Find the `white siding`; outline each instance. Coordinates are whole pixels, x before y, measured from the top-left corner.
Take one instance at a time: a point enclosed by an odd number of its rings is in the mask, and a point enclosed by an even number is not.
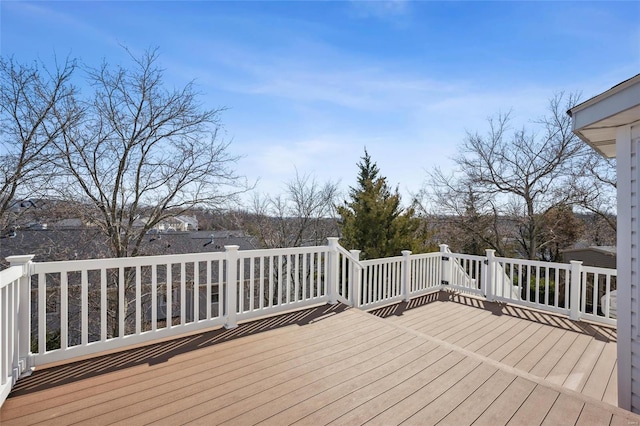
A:
[[[632,206],[638,202],[633,200],[636,196],[630,196],[637,180],[634,176],[639,168],[635,164],[637,158],[631,142],[629,126],[617,129],[616,142],[616,150],[618,177],[618,208],[617,237],[618,253],[617,260],[618,282],[618,388],[618,405],[625,409],[631,410],[633,401],[632,395],[633,381],[632,365],[639,365],[640,359],[633,359],[632,346],[632,317],[637,315],[638,309],[636,303],[632,303],[632,266],[633,262],[629,262],[632,256],[633,241],[637,238],[637,233],[632,230]],[[640,380],[640,376],[635,376],[636,381]]]
[[[640,414],[640,295],[640,201],[640,126],[630,126],[629,132],[631,141],[631,224],[630,230],[631,238],[631,331],[631,341],[632,377],[631,392],[632,398],[631,410]]]
[[[619,406],[640,414],[640,299],[639,295],[640,285],[640,209],[640,154],[640,126],[625,126],[618,129],[616,141],[618,168],[618,279],[620,284],[618,290],[618,360]]]

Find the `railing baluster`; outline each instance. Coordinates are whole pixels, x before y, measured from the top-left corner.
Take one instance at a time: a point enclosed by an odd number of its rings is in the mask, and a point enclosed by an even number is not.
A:
[[[196,323],[200,322],[200,262],[196,260],[193,264],[194,271],[193,272],[193,322]]]
[[[259,278],[260,297],[259,301],[259,305],[260,309],[264,309],[264,302],[265,298],[264,291],[264,282],[265,278],[264,271],[264,256],[260,256],[259,271],[260,271]]]
[[[292,255],[293,263],[292,267],[293,271],[294,287],[293,302],[297,302],[300,300],[299,295],[300,285],[299,276],[300,278],[299,270],[300,264],[299,266],[300,260],[297,254]]]
[[[68,305],[69,298],[68,291],[68,272],[61,272],[60,277],[61,288],[60,295],[60,342],[62,351],[68,349],[68,327],[69,329],[68,312],[69,314]]]
[[[274,306],[273,297],[274,299],[274,258],[273,256],[269,256],[269,295],[268,306],[270,307]]]
[[[316,273],[316,263],[315,261],[317,254],[310,252],[308,260],[308,295],[310,299],[315,299],[317,296],[315,288],[315,281],[314,277]]]
[[[168,329],[172,328],[173,324],[173,289],[172,283],[173,279],[172,274],[172,264],[168,263],[166,266],[166,307],[165,311],[166,319],[166,328]]]
[[[6,375],[9,376],[9,380],[13,381],[14,377],[12,377],[12,371],[16,361],[14,354],[16,353],[15,336],[15,328],[14,324],[15,318],[15,302],[14,291],[15,287],[13,282],[11,285],[5,287],[4,297],[5,303],[3,309],[5,313],[4,323],[6,328],[5,333],[7,344],[6,352],[4,356],[3,362],[7,367]]]
[[[554,305],[557,309],[559,306],[559,268],[555,267],[557,268],[554,268],[555,274],[554,299]]]
[[[301,270],[302,280],[301,284],[302,286],[302,300],[306,300],[307,298],[307,289],[308,281],[307,276],[308,276],[307,272],[308,270],[307,259],[309,255],[308,254],[304,254],[302,258],[302,272]]]
[[[249,288],[248,286],[249,294],[249,310],[252,311],[254,310],[255,288],[255,280],[254,282],[255,274],[255,257],[251,256],[249,260],[249,269],[250,267],[249,276]]]
[[[186,262],[180,262],[180,324],[182,325],[186,324]]]
[[[224,269],[226,260],[219,259],[218,262],[218,318],[222,318],[224,315],[224,310],[225,294],[224,296],[225,280]]]
[[[157,271],[158,265],[152,265],[151,268],[151,329],[154,333],[157,329],[157,312],[158,308],[157,301],[158,296],[157,291]]]
[[[106,268],[101,268],[100,271],[101,272],[100,277],[100,317],[101,342],[106,342],[107,338],[107,272]],[[40,282],[40,276],[39,279]]]
[[[278,255],[278,274],[277,272],[278,280],[278,294],[277,303],[276,303],[278,306],[282,305],[283,277],[283,261],[282,259],[283,255]]]
[[[123,338],[125,335],[125,288],[126,284],[125,279],[124,267],[118,267],[118,274],[118,328],[119,332],[118,337]]]
[[[43,354],[47,351],[46,342],[46,335],[47,331],[46,322],[47,315],[46,314],[46,297],[47,295],[46,276],[43,272],[38,275],[38,350],[39,354]]]
[[[610,318],[610,303],[611,281],[611,275],[607,273],[606,278],[606,282],[605,301],[605,305],[603,310],[605,318]]]
[[[85,347],[88,343],[88,323],[89,325],[88,316],[88,272],[85,268],[81,272],[81,345]]]
[[[135,333],[140,335],[141,331],[141,324],[142,326],[141,319],[142,321],[141,314],[142,307],[141,300],[142,296],[141,291],[141,266],[137,265],[135,269],[136,278],[135,283],[135,298],[136,296],[135,305]]]

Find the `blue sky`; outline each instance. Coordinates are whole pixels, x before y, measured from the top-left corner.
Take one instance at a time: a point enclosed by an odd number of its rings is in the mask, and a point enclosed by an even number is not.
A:
[[[581,91],[584,100],[640,72],[640,2],[409,2],[401,1],[269,2],[63,1],[33,2],[0,1],[0,49],[3,56],[13,55],[19,61],[71,56],[97,66],[103,58],[114,64],[125,61],[122,43],[135,53],[158,46],[168,84],[180,86],[195,79],[206,107],[228,107],[222,116],[226,138],[232,139],[231,152],[243,156],[236,170],[252,180],[259,179],[258,190],[276,194],[296,172],[314,174],[319,181],[340,180],[343,190],[355,183],[357,164],[365,146],[391,185],[398,185],[405,199],[423,185],[427,171],[438,165],[447,170],[466,131],[486,131],[486,117],[512,109],[519,125],[544,115],[547,101],[557,91]]]

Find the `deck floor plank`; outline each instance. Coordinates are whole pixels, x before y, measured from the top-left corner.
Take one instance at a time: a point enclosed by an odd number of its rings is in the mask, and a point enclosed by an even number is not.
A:
[[[488,381],[497,374],[499,370],[483,365],[481,365],[451,387],[447,389],[434,400],[417,411],[404,421],[398,419],[402,424],[409,425],[419,425],[436,424],[453,411],[485,384]],[[507,375],[500,374],[499,378],[494,382],[499,386],[507,386],[506,380],[498,380],[501,379],[509,379]],[[462,417],[466,413],[460,413]]]
[[[312,383],[307,382],[297,384],[293,386],[289,383],[284,385],[281,391],[274,394],[274,389],[269,390],[269,394],[255,399],[246,404],[234,404],[218,412],[212,414],[216,422],[222,420],[231,424],[266,420],[286,410],[293,405],[299,404],[321,393],[331,394],[332,390],[338,388],[338,392],[345,388],[344,383],[348,389],[353,386],[357,387],[357,383],[370,379],[369,373],[377,377],[382,372],[396,367],[396,362],[401,362],[395,358],[400,357],[406,353],[407,347],[404,345],[400,345],[395,348],[383,347],[377,356],[369,359],[363,359],[356,364],[345,370],[334,374],[330,374]]]
[[[495,325],[495,318],[488,312],[478,309],[473,309],[480,312],[480,315],[468,315],[459,321],[457,318],[451,321],[451,326],[438,333],[433,335],[443,340],[449,341],[458,340],[472,332],[481,332],[481,330],[486,329],[489,324],[494,323]]]
[[[123,378],[102,384],[93,381],[84,383],[88,385],[92,384],[91,388],[83,387],[72,392],[66,392],[59,396],[55,396],[46,401],[47,405],[53,405],[54,410],[67,403],[73,404],[69,408],[79,406],[83,403],[95,405],[106,399],[117,396],[121,398],[130,394],[134,395],[144,391],[148,395],[163,385],[170,384],[179,379],[196,378],[200,381],[203,377],[203,371],[210,375],[222,376],[226,371],[241,377],[244,367],[262,361],[265,367],[273,363],[286,362],[300,356],[302,350],[317,356],[316,351],[322,347],[322,337],[329,337],[332,329],[323,327],[317,330],[320,334],[307,338],[299,338],[297,332],[288,337],[282,334],[276,335],[272,342],[264,342],[260,345],[255,345],[251,348],[246,348],[239,354],[237,350],[225,351],[217,351],[218,347],[212,347],[212,352],[221,356],[215,357],[208,351],[201,352],[193,351],[180,356],[180,370],[176,370],[172,364],[163,364],[142,370],[137,374],[130,374]],[[342,342],[350,342],[359,332],[349,332],[345,333],[337,332],[338,346]],[[44,411],[45,404],[31,404],[30,408]],[[198,357],[191,359],[190,354],[199,353]],[[282,344],[289,341],[290,345]],[[373,325],[369,330],[374,331]],[[344,334],[341,341],[340,334]],[[23,414],[29,412],[24,409]]]
[[[455,365],[455,367],[442,374],[426,384],[422,386],[417,386],[411,394],[396,402],[379,414],[373,413],[367,413],[371,418],[365,423],[373,425],[382,425],[397,424],[409,418],[422,408],[428,405],[437,398],[466,377],[473,371],[482,365],[480,361],[468,358],[464,358],[461,362]]]
[[[198,418],[198,422],[202,422],[210,424],[244,424],[248,422],[255,423],[266,420],[293,406],[306,413],[309,408],[304,402],[322,393],[330,398],[334,393],[340,395],[364,384],[369,380],[377,379],[396,369],[404,363],[403,356],[407,356],[411,360],[410,352],[417,353],[413,349],[425,344],[415,339],[403,342],[399,341],[379,346],[376,353],[366,357],[358,355],[354,356],[352,360],[344,360],[345,368],[335,372],[330,372],[310,378],[304,378],[298,381],[292,380],[270,388],[266,391],[248,398],[234,397],[235,402],[213,412],[210,411]],[[185,417],[190,418],[196,414],[190,411],[175,419],[182,421]],[[417,354],[422,355],[429,349],[424,346]],[[206,410],[211,410],[212,406],[207,406]],[[171,417],[166,418],[171,421]]]
[[[592,339],[589,343],[582,355],[563,384],[563,386],[579,392],[583,389],[605,346],[604,342]]]
[[[435,350],[408,364],[394,373],[360,388],[351,393],[340,398],[336,401],[325,404],[319,409],[299,420],[298,424],[311,426],[330,422],[335,420],[342,416],[348,415],[354,407],[359,407],[366,404],[386,391],[399,385],[408,380],[427,375],[433,365],[439,362],[446,356],[450,354],[450,350],[443,347],[437,347]]]
[[[585,404],[577,421],[575,426],[592,426],[609,425],[611,421],[612,417],[612,413],[599,409],[599,408],[589,404]]]
[[[528,335],[523,333],[505,344],[489,355],[489,357],[510,366],[514,366],[524,358],[529,353],[541,344],[552,333],[553,329],[548,327],[540,326],[532,334]]]
[[[592,396],[597,399],[603,400],[610,379],[616,365],[617,353],[617,348],[613,345],[605,345],[599,357],[588,378],[582,391],[586,395]]]
[[[536,386],[535,383],[520,377],[514,377],[514,379],[506,389],[499,395],[495,399],[479,417],[473,424],[476,425],[485,425],[490,426],[500,424],[507,424],[522,405],[532,393]],[[530,418],[529,424],[535,424]]]
[[[434,306],[430,306],[429,315],[425,317],[424,313],[416,309],[404,312],[402,316],[390,317],[393,320],[402,325],[410,328],[417,329],[421,327],[438,326],[448,322],[452,317],[458,313],[458,309],[456,307],[452,307],[450,303],[442,302],[434,302]]]
[[[243,380],[228,381],[221,383],[214,377],[207,381],[201,381],[196,385],[180,382],[182,392],[175,392],[150,399],[144,399],[134,405],[132,400],[127,400],[129,421],[145,423],[166,418],[179,412],[182,420],[192,417],[197,417],[200,409],[208,412],[213,409],[218,409],[222,417],[222,409],[239,400],[244,400],[264,392],[265,396],[274,397],[279,389],[298,384],[305,384],[334,372],[338,373],[355,363],[374,358],[381,353],[381,347],[393,347],[407,343],[412,338],[406,335],[381,338],[371,334],[366,346],[358,345],[357,349],[346,353],[340,352],[321,363],[317,363],[319,353],[311,354],[310,362],[305,362],[298,368],[290,362],[274,365],[267,375],[263,375],[261,366],[254,366],[249,370],[251,374]]]
[[[569,424],[574,425],[579,417],[585,404],[582,400],[576,399],[564,394],[560,394],[545,417],[542,423],[543,426],[555,426],[563,424]]]
[[[562,339],[566,339],[567,332],[565,330],[554,328],[541,342],[528,351],[522,359],[513,366],[518,369],[528,372],[532,371],[535,366],[542,360],[546,358],[551,350],[558,345],[558,344]]]
[[[458,346],[464,347],[472,342],[483,338],[491,333],[496,329],[504,331],[509,328],[509,324],[514,325],[514,323],[510,323],[508,319],[502,319],[494,315],[488,314],[481,320],[471,325],[466,329],[459,332],[454,335],[447,338],[447,341]]]
[[[380,413],[384,413],[391,408],[411,397],[422,389],[443,386],[442,381],[447,379],[452,383],[463,376],[465,371],[469,371],[478,364],[456,352],[451,352],[446,356],[440,359],[415,376],[389,389],[383,389],[383,392],[364,403],[354,407],[347,413],[330,422],[329,424],[340,425],[359,425],[371,420]]]
[[[99,375],[92,377],[92,381],[85,381],[81,380],[65,385],[66,392],[61,398],[44,401],[40,401],[36,393],[21,395],[11,399],[8,408],[3,407],[3,412],[19,409],[26,413],[30,409],[38,409],[47,408],[46,405],[57,405],[76,400],[80,397],[90,396],[92,392],[102,392],[115,389],[122,389],[126,382],[134,382],[143,381],[148,377],[168,374],[173,367],[169,363],[163,362],[153,363],[151,358],[149,363],[115,371],[107,375]],[[191,351],[181,354],[182,365],[185,369],[194,368],[198,371],[202,370],[203,362],[208,362],[210,358],[215,357],[215,364],[223,365],[226,360],[236,362],[251,361],[251,356],[258,354],[264,356],[270,354],[270,350],[278,350],[283,346],[273,338],[288,339],[296,335],[296,343],[304,343],[304,336],[298,336],[298,332],[294,326],[272,330],[270,340],[268,335],[261,333],[226,342],[222,345],[210,346],[207,351]],[[376,325],[360,322],[358,318],[352,318],[344,317],[336,322],[334,327],[325,323],[317,323],[316,328],[318,334],[309,338],[309,342],[316,344],[318,339],[334,337],[339,340],[335,343],[339,346],[342,338],[349,340],[360,333],[351,330],[341,329],[341,325],[350,323],[357,327],[361,324],[366,328],[362,330],[374,329]],[[48,380],[49,374],[30,377],[29,383],[38,383],[42,380]],[[90,359],[83,364],[92,365],[94,360]],[[17,386],[18,389],[25,388],[29,389],[34,386]],[[63,368],[62,373],[71,373],[70,369]],[[76,371],[75,364],[70,364],[70,368]],[[129,351],[125,351],[123,356],[127,355]],[[233,368],[238,368],[236,363]]]
[[[507,424],[510,426],[517,426],[529,424],[540,424],[544,419],[560,394],[556,391],[549,388],[538,385],[535,388],[513,415]]]
[[[446,340],[447,337],[461,330],[465,330],[470,324],[474,324],[487,313],[479,309],[472,309],[458,312],[454,315],[449,316],[445,321],[437,322],[430,321],[427,317],[422,325],[412,325],[411,328],[417,331],[422,332],[441,339]]]
[[[512,383],[516,379],[515,375],[499,370],[452,411],[438,422],[443,425],[452,425],[471,424],[475,422],[483,413]]]
[[[474,352],[480,353],[481,350],[486,353],[492,352],[495,348],[499,347],[520,333],[526,328],[533,325],[527,321],[523,321],[511,317],[502,320],[500,325],[496,327],[488,327],[488,332],[480,333],[476,336],[467,337],[458,341],[453,341],[452,343]]]
[[[562,357],[545,377],[546,380],[554,384],[562,385],[567,379],[584,353],[592,339],[590,335],[579,334],[567,350]]]
[[[605,402],[612,405],[617,406],[618,404],[617,389],[618,385],[617,360],[616,364],[613,369],[610,376],[605,393],[602,399]]]
[[[547,377],[553,369],[564,357],[571,346],[579,336],[579,334],[571,331],[566,331],[564,334],[538,362],[534,367],[528,371],[539,377]]]

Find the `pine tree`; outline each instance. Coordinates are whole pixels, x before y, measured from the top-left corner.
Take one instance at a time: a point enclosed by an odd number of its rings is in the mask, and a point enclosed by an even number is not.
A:
[[[361,259],[370,259],[400,255],[402,250],[411,250],[419,253],[424,247],[424,234],[421,220],[415,216],[415,209],[411,207],[403,211],[401,204],[401,198],[397,188],[393,192],[389,186],[385,177],[380,176],[380,170],[365,149],[364,155],[359,163],[358,186],[349,188],[350,201],[345,201],[343,206],[337,208],[342,220],[342,234],[341,243],[345,248],[361,250]]]

